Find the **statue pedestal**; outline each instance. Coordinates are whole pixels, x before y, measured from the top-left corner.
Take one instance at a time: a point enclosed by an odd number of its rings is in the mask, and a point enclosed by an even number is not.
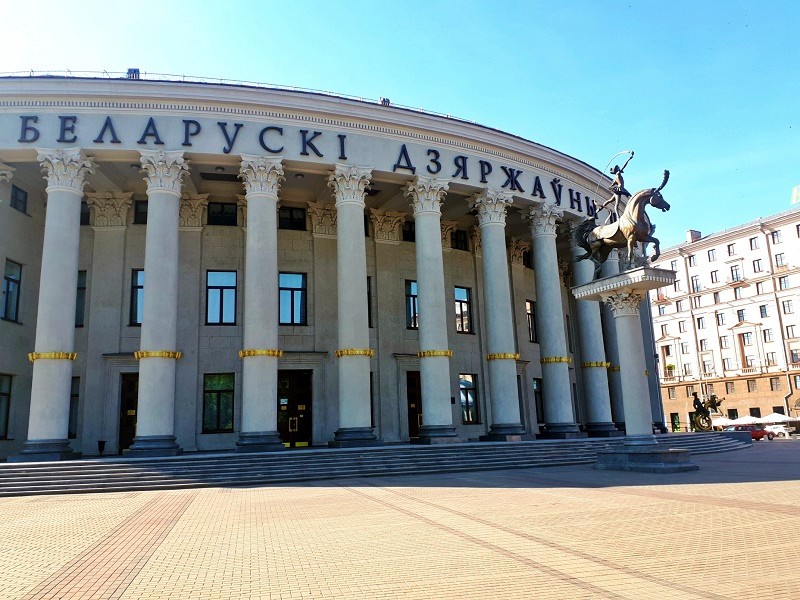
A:
[[[657,289],[674,283],[676,272],[644,266],[572,288],[573,296],[579,300],[608,302],[613,311],[618,344],[623,406],[626,430],[626,437],[621,448],[600,452],[595,467],[599,469],[663,473],[697,470],[698,466],[691,462],[689,450],[672,450],[659,445],[653,433],[653,422],[648,388],[643,339],[639,316],[639,306],[646,296],[647,291]]]

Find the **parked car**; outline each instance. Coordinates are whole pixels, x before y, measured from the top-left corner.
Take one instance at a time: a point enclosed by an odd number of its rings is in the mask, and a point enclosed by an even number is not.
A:
[[[760,440],[766,437],[769,441],[773,440],[776,434],[769,430],[760,428],[755,425],[738,425],[725,428],[726,431],[750,431],[752,440]]]
[[[795,429],[786,426],[782,424],[776,424],[772,425],[768,425],[764,428],[778,437],[784,437],[788,438]]]

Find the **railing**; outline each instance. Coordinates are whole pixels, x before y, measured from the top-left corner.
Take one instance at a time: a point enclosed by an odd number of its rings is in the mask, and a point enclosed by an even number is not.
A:
[[[758,373],[762,370],[761,369],[760,367],[745,367],[741,369],[741,370],[743,374],[749,374]]]
[[[792,370],[800,370],[800,363],[790,363],[789,365],[789,369]]]

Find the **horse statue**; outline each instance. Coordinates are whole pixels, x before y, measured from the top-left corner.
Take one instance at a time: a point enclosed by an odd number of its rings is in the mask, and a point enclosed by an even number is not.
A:
[[[628,201],[623,213],[616,222],[606,225],[596,226],[596,218],[587,218],[574,229],[574,238],[577,245],[585,250],[585,254],[575,259],[575,262],[589,258],[595,263],[595,279],[599,276],[601,266],[606,260],[612,249],[627,247],[629,264],[633,264],[635,242],[653,243],[655,250],[650,261],[655,261],[660,255],[659,240],[652,236],[655,228],[644,210],[648,204],[665,212],[671,208],[660,193],[669,180],[669,171],[665,169],[663,180],[659,187],[642,190],[633,195]]]
[[[702,401],[700,400],[696,392],[693,392],[693,406],[695,410],[692,420],[695,430],[700,431],[712,431],[712,422],[711,413],[721,413],[720,406],[725,399],[720,399],[713,393],[709,399]]]

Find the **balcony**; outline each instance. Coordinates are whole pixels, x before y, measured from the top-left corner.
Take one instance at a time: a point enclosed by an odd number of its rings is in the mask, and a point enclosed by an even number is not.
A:
[[[725,281],[728,286],[737,287],[746,287],[750,285],[746,278],[742,277],[735,278],[731,277],[727,277]]]
[[[761,373],[762,370],[761,367],[756,367],[752,366],[754,367],[745,367],[741,369],[742,374],[754,374]]]
[[[655,300],[655,304],[671,304],[672,301],[663,294],[658,294]]]
[[[789,369],[792,370],[800,370],[800,363],[790,363],[789,365]]]

